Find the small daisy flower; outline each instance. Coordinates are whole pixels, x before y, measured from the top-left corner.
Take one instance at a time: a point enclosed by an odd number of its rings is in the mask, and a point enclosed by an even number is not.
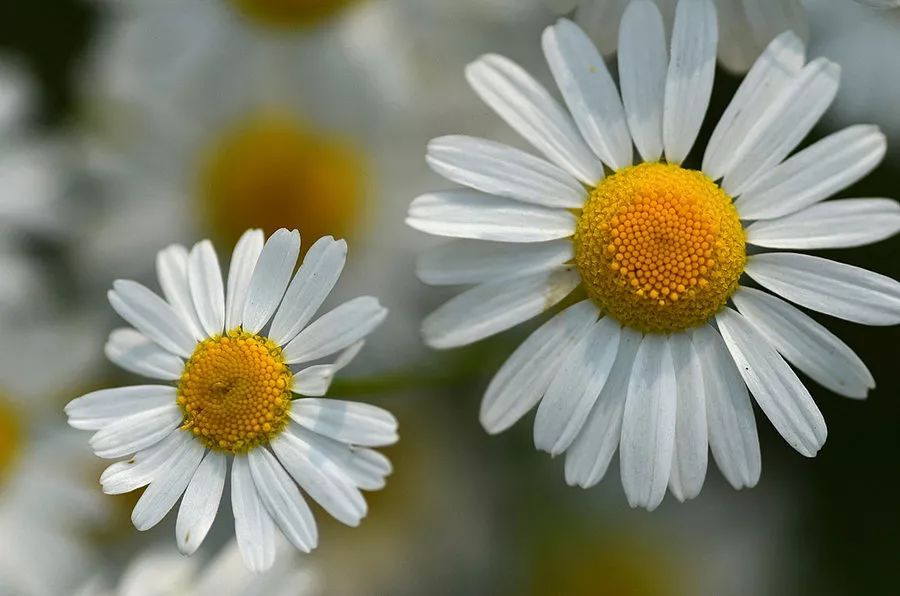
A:
[[[867,368],[845,343],[788,302],[868,326],[900,323],[900,283],[846,264],[795,252],[763,252],[752,249],[813,249],[858,246],[886,238],[900,230],[900,209],[893,199],[824,200],[862,178],[880,162],[886,150],[885,138],[875,126],[851,126],[791,155],[830,104],[838,88],[839,66],[823,58],[806,62],[803,42],[790,32],[776,38],[753,66],[713,132],[698,171],[683,165],[695,142],[710,99],[715,67],[717,21],[712,0],[682,0],[677,7],[669,55],[662,16],[652,1],[633,1],[623,15],[618,56],[621,98],[599,52],[581,29],[566,19],[544,31],[543,49],[570,113],[518,65],[500,55],[486,55],[468,67],[467,79],[481,98],[546,157],[547,161],[490,140],[458,136],[438,138],[429,144],[427,160],[438,173],[471,189],[430,193],[413,200],[406,220],[412,227],[435,235],[462,238],[425,254],[417,266],[420,279],[434,285],[479,284],[440,307],[422,323],[426,343],[440,349],[465,345],[508,329],[553,307],[578,288],[588,296],[547,321],[514,352],[490,383],[481,406],[481,423],[490,434],[504,431],[538,404],[534,433],[535,446],[554,455],[566,453],[566,482],[586,488],[602,480],[618,447],[622,481],[630,505],[654,509],[669,488],[680,501],[698,495],[705,479],[708,449],[730,483],[737,488],[755,486],[762,470],[751,395],[788,444],[812,458],[826,441],[826,423],[810,395],[787,361],[833,392],[862,399],[875,384]],[[750,278],[769,292],[748,286]],[[633,162],[633,143],[642,160]]]
[[[316,573],[307,566],[298,564],[295,558],[284,552],[286,545],[279,541],[279,552],[273,567],[264,573],[252,573],[241,564],[241,555],[237,544],[231,540],[213,557],[201,565],[195,558],[187,558],[176,552],[160,549],[156,547],[142,551],[130,561],[114,587],[110,587],[100,576],[83,585],[76,593],[77,596],[200,596],[212,594],[234,596],[276,595],[291,596],[310,596],[320,593]]]
[[[718,25],[721,32],[718,49],[718,61],[726,69],[734,73],[745,73],[772,39],[784,31],[792,30],[806,40],[808,32],[807,20],[801,0],[715,0],[718,16]],[[621,18],[630,0],[549,0],[560,13],[575,10],[574,19],[592,38],[605,56],[616,52]],[[667,23],[671,23],[677,0],[655,0]]]
[[[90,442],[96,455],[109,459],[129,458],[107,467],[100,480],[106,494],[118,494],[148,486],[133,510],[132,520],[138,531],[154,527],[181,498],[176,525],[177,546],[185,554],[193,553],[204,539],[216,516],[228,469],[237,543],[249,569],[265,570],[274,563],[276,526],[298,550],[309,552],[317,545],[317,526],[300,488],[341,522],[355,527],[367,513],[366,503],[360,491],[381,489],[391,469],[388,459],[370,448],[396,443],[397,422],[389,412],[367,404],[319,398],[326,392],[334,375],[357,355],[365,337],[383,321],[387,312],[372,296],[353,299],[310,322],[338,279],[346,259],[347,243],[325,236],[312,245],[292,280],[300,248],[299,232],[280,229],[265,242],[262,230],[248,230],[236,245],[225,283],[214,248],[206,239],[189,250],[176,244],[158,253],[157,268],[164,299],[135,281],[117,280],[108,296],[114,310],[134,327],[113,331],[105,348],[108,358],[124,369],[171,384],[140,385],[95,391],[72,401],[65,407],[71,427],[96,431]],[[293,366],[337,355],[333,361],[293,371]]]

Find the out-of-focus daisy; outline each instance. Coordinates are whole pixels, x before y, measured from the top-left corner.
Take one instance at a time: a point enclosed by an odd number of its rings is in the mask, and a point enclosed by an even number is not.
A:
[[[428,344],[440,349],[466,345],[509,328],[553,307],[579,286],[587,296],[536,330],[506,362],[489,386],[481,407],[481,423],[490,433],[502,432],[540,402],[534,428],[535,446],[555,455],[566,452],[566,480],[587,488],[602,479],[618,447],[625,493],[633,506],[657,507],[669,487],[680,500],[698,495],[706,475],[708,447],[726,478],[737,488],[756,485],[762,464],[749,391],[784,439],[804,456],[814,457],[827,438],[824,418],[785,358],[813,379],[840,394],[862,399],[875,383],[853,350],[815,321],[780,298],[741,283],[744,274],[772,292],[807,308],[863,324],[886,325],[900,323],[900,283],[852,266],[794,252],[755,253],[747,248],[806,249],[857,246],[889,237],[900,229],[900,207],[889,199],[824,200],[867,174],[885,155],[885,139],[875,126],[853,126],[790,155],[830,104],[838,88],[839,66],[822,58],[806,62],[803,44],[792,32],[776,37],[752,68],[712,134],[699,171],[682,166],[698,135],[713,85],[718,24],[711,0],[682,0],[676,10],[669,58],[661,13],[650,1],[633,1],[623,15],[618,56],[621,97],[598,51],[580,28],[565,19],[546,30],[542,45],[570,114],[518,65],[499,55],[486,55],[467,68],[467,79],[483,100],[550,160],[487,140],[460,136],[437,138],[428,146],[428,163],[448,179],[473,189],[428,193],[411,203],[407,223],[430,234],[467,239],[442,246],[421,258],[417,273],[426,284],[480,284],[448,302],[425,320],[422,331]],[[632,142],[642,158],[634,164]]]
[[[382,322],[387,313],[374,297],[354,298],[309,323],[337,281],[346,259],[347,243],[323,236],[310,247],[297,273],[291,277],[300,251],[300,233],[280,229],[266,241],[261,230],[246,231],[235,248],[226,282],[222,277],[216,253],[208,239],[189,250],[175,244],[157,254],[157,270],[165,300],[135,281],[117,280],[108,295],[113,308],[134,327],[113,331],[106,346],[107,356],[119,366],[147,377],[174,383],[124,387],[93,392],[70,402],[65,409],[74,428],[96,431],[90,443],[97,456],[110,459],[131,458],[111,465],[100,478],[105,493],[116,494],[147,486],[131,516],[137,530],[151,529],[182,498],[176,525],[177,544],[184,554],[195,552],[214,522],[229,466],[237,542],[248,568],[265,571],[274,562],[276,525],[296,548],[309,553],[317,544],[317,526],[298,486],[341,522],[357,526],[368,510],[360,490],[379,490],[391,468],[387,458],[369,448],[396,442],[397,421],[388,411],[366,404],[322,398],[336,373],[356,356],[366,335]],[[319,360],[340,353],[331,363],[311,365],[294,373],[292,366]]]
[[[852,2],[831,2],[827,0],[807,0],[811,31],[810,50],[832,57],[844,67],[844,81],[827,118],[830,124],[842,126],[863,118],[870,118],[878,122],[891,141],[900,140],[900,113],[896,99],[900,93],[900,63],[894,59],[900,51],[900,10],[872,10],[868,7]]]
[[[0,535],[7,537],[0,546],[0,594],[40,595],[65,593],[84,578],[93,562],[90,548],[83,541],[86,531],[103,520],[103,508],[89,478],[90,453],[74,441],[70,431],[60,421],[58,426],[40,421],[23,403],[3,397],[0,401]]]
[[[434,124],[419,115],[420,90],[435,88],[441,101],[453,101],[443,90],[439,67],[443,59],[460,66],[473,57],[451,43],[452,35],[484,13],[496,19],[513,12],[472,0],[448,4],[439,0],[348,3],[319,27],[279,31],[242,19],[230,2],[130,2],[114,6],[101,33],[85,83],[86,134],[93,173],[107,202],[89,222],[79,256],[86,281],[102,291],[116,275],[149,278],[151,272],[136,269],[135,262],[161,244],[208,236],[228,248],[246,227],[261,227],[268,234],[283,226],[300,228],[308,240],[329,234],[350,238],[358,252],[346,290],[353,293],[377,281],[387,292],[380,298],[398,314],[379,332],[380,354],[365,353],[356,368],[381,369],[394,365],[398,351],[412,358],[421,355],[416,336],[419,287],[412,274],[411,243],[418,239],[402,222],[407,197],[426,190],[432,179],[424,164],[405,158],[435,132]],[[377,61],[378,68],[359,64],[360,54]],[[537,3],[507,0],[505,6]],[[415,117],[406,108],[417,105]]]
[[[718,58],[723,67],[735,73],[743,73],[747,71],[770,41],[785,31],[791,30],[805,39],[807,35],[806,18],[801,0],[715,0],[718,16],[718,26],[721,33],[718,48]],[[631,0],[548,0],[559,13],[565,13],[575,10],[574,19],[592,38],[605,56],[616,52],[620,21],[625,9]],[[669,25],[675,12],[676,0],[655,0]]]
[[[95,369],[96,358],[86,354],[83,345],[91,332],[80,322],[67,325],[57,321],[29,319],[30,325],[5,325],[3,340],[0,344],[0,468],[0,535],[5,537],[0,546],[0,594],[30,595],[65,594],[86,576],[94,563],[92,550],[85,540],[90,530],[97,529],[106,519],[102,496],[95,491],[95,459],[74,431],[67,427],[59,412],[61,392],[86,381]],[[47,367],[45,357],[58,362],[60,367]]]
[[[240,552],[236,542],[230,541],[210,560],[201,565],[195,558],[187,558],[178,553],[155,548],[148,549],[140,553],[130,562],[114,587],[110,587],[98,576],[77,591],[77,596],[201,596],[213,594],[224,596],[254,596],[258,595],[309,596],[320,593],[316,575],[309,567],[300,565],[296,559],[282,549],[272,568],[263,573],[253,573],[242,565]]]
[[[61,209],[58,200],[64,188],[64,149],[57,141],[42,137],[36,133],[30,123],[30,109],[35,102],[35,92],[27,75],[16,63],[0,58],[0,269],[3,273],[4,283],[0,285],[0,313],[29,308],[43,281],[39,264],[23,247],[23,238],[47,232],[60,231]]]

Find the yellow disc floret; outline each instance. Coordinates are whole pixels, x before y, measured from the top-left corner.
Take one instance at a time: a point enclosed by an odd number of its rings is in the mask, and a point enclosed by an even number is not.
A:
[[[0,399],[0,483],[4,480],[15,466],[20,450],[24,436],[22,420],[17,409],[5,400]]]
[[[317,25],[339,12],[348,5],[359,0],[231,0],[240,12],[260,25],[283,30],[295,30]]]
[[[225,244],[233,244],[248,227],[259,227],[268,235],[283,227],[301,229],[309,243],[327,234],[343,237],[352,236],[353,229],[360,219],[366,183],[364,160],[354,146],[342,138],[311,130],[287,112],[272,110],[252,113],[215,138],[207,150],[201,154],[197,180],[203,220],[208,223],[214,236]]]
[[[701,325],[722,308],[736,289],[746,261],[744,232],[730,196],[702,173],[670,164],[646,163],[623,169],[598,184],[585,205],[574,237],[576,262],[588,294],[601,308],[624,325],[649,333],[670,333]]]
[[[199,343],[186,365],[178,386],[177,401],[185,414],[182,429],[191,432],[210,448],[231,453],[242,453],[270,440],[287,426],[291,400],[292,371],[284,361],[281,349],[269,339],[243,331],[239,328]]]

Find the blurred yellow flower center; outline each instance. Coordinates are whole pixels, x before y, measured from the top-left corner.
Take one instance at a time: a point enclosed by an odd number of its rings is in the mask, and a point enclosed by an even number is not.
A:
[[[319,24],[340,11],[350,4],[359,0],[231,0],[238,10],[257,24],[273,28],[285,30],[294,30]]]
[[[22,421],[17,410],[4,400],[0,400],[0,482],[6,479],[13,467],[18,456],[24,435]]]
[[[310,131],[291,116],[265,111],[243,121],[214,141],[200,163],[199,190],[205,219],[216,238],[232,245],[247,228],[262,228],[268,236],[283,227],[300,229],[307,246],[324,235],[348,237],[360,215],[365,183],[363,158],[351,145],[340,139]]]
[[[701,325],[722,308],[736,289],[746,261],[744,231],[730,197],[704,174],[669,164],[645,163],[623,169],[603,181],[592,191],[579,220],[574,240],[577,265],[589,295],[599,306],[624,325],[646,332],[669,333]]]
[[[184,413],[183,430],[189,431],[211,448],[232,453],[246,452],[271,439],[283,430],[287,424],[291,400],[292,371],[284,361],[281,349],[270,340],[237,328],[224,335],[208,339],[200,343],[186,364],[178,386],[177,401]]]

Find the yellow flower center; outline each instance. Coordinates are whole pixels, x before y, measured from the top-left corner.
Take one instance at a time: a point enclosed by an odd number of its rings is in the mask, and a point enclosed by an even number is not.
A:
[[[13,468],[20,451],[24,437],[24,428],[18,410],[5,400],[0,400],[0,481],[4,481]]]
[[[202,157],[199,172],[199,195],[202,199],[203,220],[211,226],[213,235],[224,243],[233,244],[247,228],[261,228],[269,235],[283,227],[301,229],[307,247],[324,235],[349,236],[360,215],[365,184],[363,158],[351,145],[343,140],[310,131],[290,116],[271,111],[252,115],[216,140]]]
[[[250,19],[256,24],[281,30],[294,30],[317,25],[329,18],[357,0],[232,0],[235,7],[244,15]]]
[[[649,333],[669,333],[701,325],[722,308],[736,289],[746,261],[744,231],[730,197],[704,174],[669,164],[645,163],[623,169],[601,182],[590,195],[578,223],[575,238],[575,260],[588,294],[600,307],[624,325]]]
[[[287,426],[291,401],[292,371],[284,361],[281,349],[270,340],[237,328],[224,335],[211,338],[200,343],[186,364],[178,386],[177,401],[184,413],[184,422],[181,429],[189,431],[211,448],[232,453],[246,452],[273,438]]]

